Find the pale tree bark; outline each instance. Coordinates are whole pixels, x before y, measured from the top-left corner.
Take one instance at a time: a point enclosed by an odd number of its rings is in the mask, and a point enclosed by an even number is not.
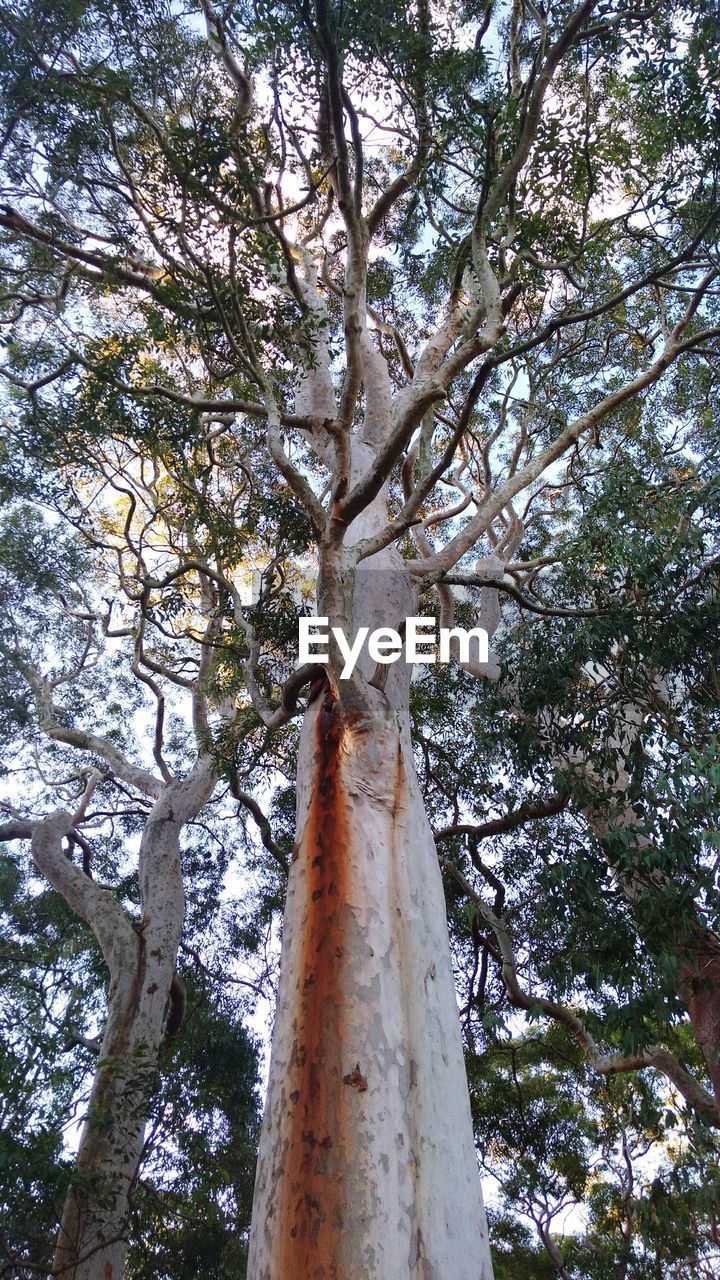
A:
[[[143,917],[136,923],[126,915],[111,892],[100,886],[66,858],[61,842],[73,829],[78,817],[62,810],[16,834],[32,834],[32,855],[37,868],[94,932],[109,970],[108,1010],[98,1062],[83,1123],[77,1158],[65,1203],[51,1273],[66,1280],[118,1280],[124,1273],[132,1192],[143,1147],[144,1132],[171,995],[184,912],[184,896],[180,860],[180,838],[183,826],[199,812],[211,794],[215,782],[209,758],[203,757],[189,774],[162,787],[150,813],[141,839],[139,871]]]
[[[268,1096],[261,1144],[249,1272],[254,1280],[314,1276],[391,1278],[450,1277],[490,1280],[491,1271],[450,963],[442,888],[434,845],[402,734],[379,693],[374,714],[357,718],[327,691],[314,700],[303,727],[299,772],[298,841],[286,908],[282,971]]]
[[[492,1268],[482,1205],[451,969],[444,901],[432,836],[420,801],[410,745],[407,670],[402,662],[373,672],[367,665],[346,681],[331,646],[329,678],[308,709],[298,765],[298,835],[286,909],[280,987],[256,1185],[249,1259],[249,1280],[281,1280],[308,1275],[368,1280],[491,1280]],[[494,579],[521,535],[511,501],[606,415],[659,378],[681,347],[683,323],[673,331],[672,342],[646,372],[569,424],[554,443],[487,493],[461,531],[435,552],[424,529],[415,537],[420,559],[404,562],[397,541],[416,524],[423,500],[454,460],[457,438],[435,469],[422,470],[434,426],[434,407],[454,378],[478,355],[495,347],[503,334],[505,309],[479,233],[474,249],[476,283],[464,307],[453,299],[445,321],[420,352],[410,384],[392,397],[385,364],[367,332],[362,222],[338,165],[338,198],[344,194],[348,248],[344,301],[347,365],[337,416],[328,424],[335,402],[320,328],[314,364],[301,383],[299,403],[314,410],[305,427],[319,457],[332,467],[330,508],[327,514],[282,449],[267,381],[268,439],[273,459],[305,508],[318,536],[318,613],[353,638],[361,625],[399,628],[418,608],[412,584],[435,584],[491,530],[496,517],[509,509],[511,532],[501,555],[478,561],[476,580],[483,589],[482,619],[491,630],[500,616]],[[405,504],[399,515],[389,519],[386,482],[410,445]],[[363,381],[366,413],[361,434],[350,430]],[[419,429],[420,478],[413,476],[414,436]],[[320,307],[312,273],[306,289],[316,315]],[[441,608],[449,620],[450,600],[441,588]],[[475,675],[497,675],[492,661]]]

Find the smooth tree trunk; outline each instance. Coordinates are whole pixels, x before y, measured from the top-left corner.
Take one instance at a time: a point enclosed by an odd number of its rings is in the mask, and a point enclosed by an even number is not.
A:
[[[184,914],[184,898],[180,859],[180,837],[183,825],[201,809],[212,789],[213,779],[207,760],[202,762],[191,774],[164,787],[147,820],[140,849],[140,885],[143,916],[139,922],[131,922],[110,892],[99,886],[65,858],[61,842],[73,823],[69,814],[60,811],[36,826],[32,842],[33,856],[38,868],[94,930],[109,969],[108,1013],[75,1163],[58,1234],[52,1274],[62,1280],[120,1280],[124,1273],[132,1192],[135,1184],[170,999]]]
[[[351,682],[330,678],[310,701],[302,727],[298,766],[297,829],[285,915],[279,993],[256,1185],[248,1271],[249,1280],[491,1280],[492,1273],[451,965],[443,887],[436,852],[413,765],[408,716],[409,671],[402,659],[389,669],[385,690],[364,684],[361,697]],[[321,561],[318,610],[352,635],[359,625],[397,627],[417,606],[399,554],[392,548],[355,576],[330,556]],[[384,502],[352,531],[358,540],[384,513]],[[355,441],[353,463],[368,461]]]
[[[298,836],[286,909],[280,992],[273,1043],[269,1090],[261,1142],[249,1270],[250,1280],[411,1280],[490,1280],[491,1272],[450,960],[443,892],[434,844],[413,770],[395,726],[381,715],[355,720],[327,690],[309,708],[302,731],[298,787]]]

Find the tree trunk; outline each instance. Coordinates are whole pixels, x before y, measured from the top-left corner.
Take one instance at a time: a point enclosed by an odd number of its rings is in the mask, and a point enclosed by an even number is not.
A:
[[[66,859],[60,842],[73,823],[69,815],[61,811],[37,826],[32,843],[34,860],[39,869],[94,930],[109,969],[108,1015],[70,1187],[67,1194],[53,1262],[53,1275],[66,1280],[122,1280],[127,1249],[132,1190],[137,1174],[183,922],[184,902],[179,843],[182,827],[204,804],[215,784],[206,759],[187,776],[165,787],[149,816],[141,842],[139,872],[143,918],[132,924],[113,896]]]
[[[720,939],[713,931],[698,923],[691,933],[680,968],[681,994],[686,1004],[693,1029],[704,1056],[718,1108],[720,1114]]]
[[[281,980],[266,1111],[261,1141],[249,1265],[249,1280],[362,1280],[490,1280],[491,1270],[449,954],[442,885],[434,846],[413,770],[394,725],[381,716],[355,720],[328,691],[309,707],[302,733],[298,787],[298,836],[286,909]]]
[[[71,1185],[68,1190],[53,1263],[54,1273],[66,1280],[121,1280],[127,1248],[130,1198],[139,1163],[162,1031],[163,1017],[175,963],[174,955],[148,965],[148,951],[154,944],[144,931],[135,935],[135,946],[129,954],[124,954],[111,983],[108,1013],[98,1067],[94,1078]]]
[[[656,869],[648,873],[640,862],[634,874],[619,876],[619,882],[629,903],[635,909],[643,896],[657,889],[658,895],[656,910],[664,920],[677,948],[678,962],[678,995],[685,1004],[693,1031],[703,1054],[712,1085],[714,1098],[720,1115],[720,937],[704,924],[696,904],[678,902],[675,909],[672,905],[672,886],[665,873]],[[650,839],[638,829],[637,820],[630,806],[623,806],[610,818],[601,818],[588,811],[592,827],[601,838],[618,827],[632,834],[639,850],[646,851],[651,845]],[[618,775],[619,782],[627,786],[627,775],[623,772]],[[618,869],[614,862],[610,861],[610,869],[617,877]]]
[[[286,905],[280,983],[265,1114],[261,1136],[248,1269],[249,1280],[493,1280],[452,975],[443,888],[435,848],[414,769],[408,725],[408,669],[402,659],[388,669],[386,692],[364,684],[361,699],[349,681],[331,679],[309,704],[302,727],[298,767],[297,832]],[[348,576],[328,562],[320,567],[320,612],[352,633],[361,625],[396,625],[415,608],[399,554],[392,548],[361,573]],[[364,512],[355,540],[373,523]],[[343,593],[355,603],[343,616]]]

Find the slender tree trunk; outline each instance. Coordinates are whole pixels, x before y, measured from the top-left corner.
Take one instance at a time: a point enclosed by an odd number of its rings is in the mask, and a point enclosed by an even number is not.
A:
[[[144,915],[139,923],[131,923],[113,896],[65,859],[61,843],[73,820],[62,811],[37,826],[33,839],[33,857],[39,869],[94,930],[109,969],[108,1015],[72,1178],[66,1198],[53,1264],[53,1275],[66,1280],[120,1280],[124,1273],[132,1190],[136,1179],[183,922],[184,904],[179,842],[183,825],[200,810],[212,790],[213,780],[208,762],[203,760],[189,776],[168,785],[157,800],[145,826],[140,853],[140,888]]]
[[[402,660],[390,667],[385,691],[365,685],[361,699],[350,682],[330,680],[309,704],[302,729],[298,768],[297,831],[285,916],[280,986],[254,1202],[248,1280],[490,1280],[492,1272],[451,967],[443,888],[435,848],[414,769],[408,725],[408,669]],[[398,552],[391,549],[354,577],[329,559],[321,564],[319,610],[353,634],[359,625],[396,625],[416,607]],[[353,531],[356,541],[378,517],[377,511]]]
[[[142,932],[135,936],[135,946],[123,955],[113,978],[100,1059],[92,1087],[71,1185],[68,1190],[53,1263],[55,1273],[67,1280],[94,1280],[95,1276],[116,1280],[123,1276],[131,1193],[140,1158],[147,1114],[162,1033],[162,1023],[174,967],[174,956],[152,964],[152,982],[148,968],[148,944],[153,942]]]

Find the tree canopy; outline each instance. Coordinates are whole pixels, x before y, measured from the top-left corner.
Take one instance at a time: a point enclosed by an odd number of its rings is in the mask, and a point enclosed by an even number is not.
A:
[[[0,645],[4,754],[0,831],[0,1205],[0,1274],[92,1277],[54,1241],[61,1221],[106,1174],[75,1159],[84,1116],[102,1101],[110,1128],[133,1109],[144,1115],[121,1228],[132,1276],[245,1276],[260,1102],[259,1026],[275,999],[284,903],[302,842],[304,722],[320,696],[370,721],[385,698],[414,766],[442,872],[477,1152],[487,1194],[495,1277],[649,1278],[718,1275],[720,1083],[720,795],[718,310],[718,15],[711,0],[580,0],[365,4],[365,0],[186,4],[20,0],[0,7],[0,223],[3,431],[0,447]],[[326,669],[297,666],[298,618],[320,608],[349,618],[365,571],[372,617],[394,627],[410,611],[489,632],[490,661],[416,666],[404,695],[397,666],[338,681],[335,653]],[[111,1037],[141,1005],[129,973],[148,949],[157,999],[129,1041]]]

